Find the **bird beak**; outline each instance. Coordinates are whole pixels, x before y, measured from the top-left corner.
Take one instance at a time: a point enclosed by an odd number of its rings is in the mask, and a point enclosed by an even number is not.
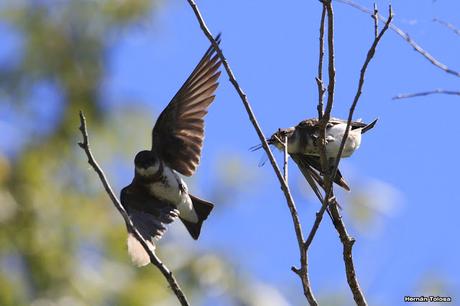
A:
[[[262,144],[258,144],[256,145],[255,145],[249,148],[250,151],[253,152],[258,150],[262,148],[263,146]],[[269,145],[273,144],[273,142],[271,138],[270,139],[266,139],[266,140]]]

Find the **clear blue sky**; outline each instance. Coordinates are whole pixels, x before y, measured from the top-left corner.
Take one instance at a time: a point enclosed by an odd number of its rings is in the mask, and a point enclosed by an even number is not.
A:
[[[371,304],[393,305],[402,303],[404,295],[431,294],[417,289],[421,279],[439,276],[443,278],[450,292],[460,292],[460,255],[459,232],[460,196],[457,192],[459,167],[456,160],[460,147],[457,142],[460,97],[440,95],[397,101],[391,99],[395,94],[441,88],[459,90],[459,79],[434,67],[393,32],[389,31],[383,40],[369,69],[361,100],[355,114],[366,121],[379,117],[378,125],[365,138],[359,151],[343,163],[343,173],[351,183],[351,195],[371,180],[385,184],[398,195],[393,212],[379,217],[382,224],[376,233],[368,234],[349,225],[350,232],[357,238],[354,255],[358,276]],[[223,33],[222,48],[249,99],[265,133],[270,134],[278,128],[297,124],[300,120],[316,115],[317,90],[315,80],[317,61],[320,6],[319,1],[293,1],[284,3],[272,1],[206,1],[198,2],[213,34]],[[275,285],[293,304],[302,300],[299,278],[290,271],[290,266],[298,264],[298,251],[291,219],[277,181],[270,166],[256,167],[262,154],[249,152],[247,148],[259,142],[239,99],[223,72],[215,101],[206,120],[206,138],[196,193],[207,198],[206,185],[217,176],[215,166],[223,154],[241,156],[249,174],[258,177],[251,189],[211,216],[197,245],[201,249],[218,249],[257,279]],[[168,1],[154,14],[151,22],[139,26],[119,37],[110,58],[110,69],[104,88],[104,94],[108,102],[131,98],[148,101],[153,114],[163,109],[193,68],[208,45],[186,1]],[[436,17],[459,25],[460,2],[452,0],[394,0],[395,25],[405,30],[427,50],[454,69],[459,69],[460,37],[431,20]],[[356,90],[359,71],[373,38],[372,18],[343,4],[335,3],[337,84],[334,116],[345,117]],[[311,249],[310,270],[313,288],[318,295],[342,291],[352,301],[346,283],[339,240],[329,220],[325,218]],[[318,204],[295,191],[295,196],[305,232],[311,226]],[[297,190],[300,179],[296,169],[291,165],[291,183]],[[386,14],[387,1],[378,1],[382,14]],[[358,1],[370,8],[373,1]]]

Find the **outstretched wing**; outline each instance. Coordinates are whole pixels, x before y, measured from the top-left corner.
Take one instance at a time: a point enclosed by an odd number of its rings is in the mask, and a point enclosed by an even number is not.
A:
[[[218,85],[217,81],[220,75],[219,66],[222,64],[215,50],[211,45],[192,73],[167,106],[160,115],[153,129],[152,136],[152,148],[168,166],[174,169],[184,175],[189,176],[193,174],[198,166],[200,160],[202,145],[204,137],[204,117],[207,113],[207,108],[213,101],[215,97],[214,93]],[[220,40],[219,35],[216,39],[219,44]]]
[[[166,225],[174,221],[179,215],[179,211],[173,206],[150,196],[147,193],[131,184],[123,189],[121,192],[121,203],[126,210],[136,228],[146,241],[151,241],[160,239],[166,231]]]

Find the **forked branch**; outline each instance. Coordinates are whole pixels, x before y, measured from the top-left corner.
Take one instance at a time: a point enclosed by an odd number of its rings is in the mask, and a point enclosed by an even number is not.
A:
[[[202,31],[211,43],[218,54],[226,71],[230,81],[237,92],[245,108],[249,118],[261,142],[262,146],[268,157],[271,165],[277,177],[286,200],[291,215],[298,244],[301,260],[300,265],[300,269],[295,269],[301,279],[305,295],[311,305],[317,305],[312,293],[308,279],[306,263],[303,259],[304,257],[304,240],[301,226],[295,203],[287,183],[284,178],[282,173],[266,140],[266,138],[258,122],[246,95],[236,79],[230,66],[223,53],[207,26],[195,1],[191,0],[187,0],[195,15]]]
[[[390,28],[406,41],[410,46],[414,48],[414,50],[420,54],[424,57],[431,63],[438,68],[444,71],[449,74],[460,77],[460,72],[459,72],[448,67],[448,66],[441,62],[428,52],[419,45],[416,41],[411,38],[409,34],[405,32],[395,25],[391,23]],[[374,14],[373,11],[354,2],[350,0],[334,0],[336,1],[348,5],[365,13],[372,15]],[[378,14],[379,21],[386,22],[388,19]]]
[[[399,94],[391,99],[395,100],[404,99],[417,97],[430,95],[437,94],[456,95],[460,96],[460,91],[454,91],[442,89],[435,89],[435,90],[423,92],[416,93],[400,94]]]
[[[452,24],[443,20],[437,19],[439,18],[434,18],[433,21],[436,22],[437,22],[451,30],[456,34],[460,36],[460,29],[456,27]]]
[[[352,255],[352,248],[355,240],[349,236],[340,214],[336,200],[333,194],[333,178],[335,177],[346,140],[347,139],[354,111],[361,95],[365,75],[368,66],[375,53],[378,44],[390,25],[393,16],[390,5],[390,17],[386,20],[384,28],[379,33],[377,23],[378,12],[376,6],[373,13],[374,21],[375,39],[369,50],[365,61],[361,70],[358,89],[350,109],[346,131],[341,143],[340,149],[336,158],[336,162],[333,166],[332,172],[329,167],[325,152],[325,130],[327,122],[330,117],[330,111],[332,110],[334,89],[335,76],[333,38],[333,15],[332,4],[330,0],[322,0],[323,6],[326,7],[328,14],[328,28],[329,70],[328,103],[325,113],[321,121],[322,134],[321,137],[321,156],[325,181],[325,194],[324,201],[320,211],[317,213],[315,221],[305,243],[307,252],[318,229],[325,211],[329,206],[334,224],[343,245],[343,256],[346,269],[347,281],[353,294],[354,299],[357,305],[367,305],[364,295],[360,287],[356,275]]]

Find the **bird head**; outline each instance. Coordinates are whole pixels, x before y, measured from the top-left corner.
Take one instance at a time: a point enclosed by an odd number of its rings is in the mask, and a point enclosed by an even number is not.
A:
[[[278,131],[273,134],[270,138],[266,139],[266,140],[269,145],[273,145],[280,150],[284,150],[284,142],[286,137],[290,137],[294,132],[295,128],[291,127],[291,128],[282,129],[278,129]],[[261,147],[262,149],[262,144],[258,144],[250,148],[251,151],[255,151],[260,149]]]
[[[136,156],[134,161],[136,173],[142,176],[151,176],[151,175],[155,174],[159,167],[158,159],[155,153],[151,151],[145,150],[144,151],[140,151]]]

